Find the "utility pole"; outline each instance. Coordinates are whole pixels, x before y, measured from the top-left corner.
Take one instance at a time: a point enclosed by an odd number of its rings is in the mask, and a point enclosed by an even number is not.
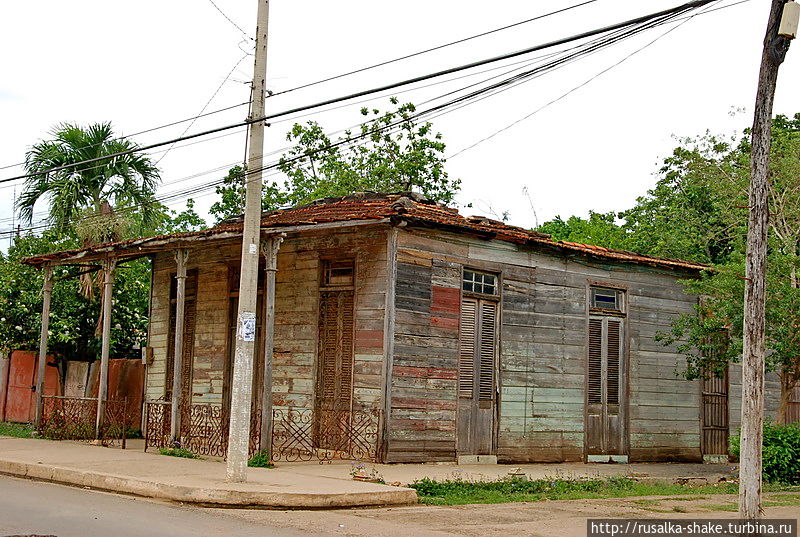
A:
[[[249,447],[253,368],[255,352],[258,269],[260,254],[261,201],[264,134],[264,121],[258,121],[250,124],[249,133],[247,170],[245,176],[246,196],[243,232],[236,337],[231,389],[231,404],[227,454],[227,480],[231,482],[245,482]],[[269,0],[258,0],[256,40],[250,119],[263,117],[265,109],[265,86],[267,55]]]
[[[751,169],[744,305],[744,323],[742,367],[742,400],[739,505],[739,516],[743,519],[758,519],[761,515],[762,455],[764,400],[766,278],[766,264],[769,214],[768,199],[768,168],[771,140],[772,112],[778,71],[797,29],[797,4],[786,0],[773,0],[771,4],[760,69],[752,132]],[[794,31],[785,27],[791,25],[794,18]]]

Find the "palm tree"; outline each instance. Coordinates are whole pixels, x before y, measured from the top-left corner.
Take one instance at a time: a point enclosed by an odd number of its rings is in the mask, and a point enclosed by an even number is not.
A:
[[[18,200],[17,206],[21,219],[31,223],[35,206],[44,196],[49,203],[48,223],[60,229],[65,229],[82,216],[108,214],[110,209],[138,210],[144,223],[151,222],[158,212],[152,198],[161,175],[148,156],[134,153],[102,159],[106,156],[138,148],[134,142],[114,137],[111,123],[105,122],[84,127],[69,123],[60,124],[51,132],[53,139],[39,142],[26,153],[25,168],[28,175],[23,192]],[[81,165],[71,166],[76,163],[97,158],[101,159]],[[94,237],[88,241],[105,240],[111,237]]]
[[[114,137],[111,123],[92,124],[85,128],[71,123],[63,123],[54,128],[51,139],[37,143],[26,153],[25,168],[28,175],[23,192],[17,202],[20,217],[28,223],[32,222],[35,204],[43,198],[49,203],[48,223],[62,232],[73,230],[85,247],[104,242],[120,240],[124,232],[134,220],[130,217],[134,211],[140,213],[137,222],[147,229],[154,222],[162,206],[154,201],[153,195],[160,177],[159,171],[147,156],[134,153],[110,156],[138,148],[134,142]],[[80,281],[81,294],[91,299],[103,276],[99,272],[96,279],[89,274],[82,274]],[[92,162],[71,166],[87,160]]]

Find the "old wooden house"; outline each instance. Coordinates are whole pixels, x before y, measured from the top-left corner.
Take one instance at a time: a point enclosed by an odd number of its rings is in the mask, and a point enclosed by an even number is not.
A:
[[[693,312],[697,297],[685,294],[679,279],[697,277],[704,265],[552,240],[548,236],[481,217],[463,217],[456,211],[408,193],[387,195],[369,194],[321,200],[302,207],[263,214],[262,236],[277,248],[277,264],[264,263],[263,281],[274,267],[274,316],[258,314],[257,325],[260,353],[254,376],[252,445],[261,444],[264,400],[271,402],[271,446],[276,460],[339,456],[397,462],[472,460],[474,455],[502,462],[563,461],[700,461],[705,456],[725,456],[728,435],[736,430],[740,409],[739,371],[733,364],[725,379],[688,381],[680,376],[685,358],[655,339],[679,315]],[[115,262],[146,255],[152,257],[152,282],[146,382],[146,429],[149,445],[160,445],[168,435],[173,386],[180,387],[180,442],[196,451],[223,454],[230,393],[232,351],[236,322],[241,223],[235,220],[205,231],[141,239],[28,259],[31,264],[104,263],[109,271]],[[271,333],[272,384],[264,387],[264,343],[264,333]],[[182,277],[185,291],[178,301],[176,288]],[[767,389],[777,391],[777,383],[770,377]],[[778,397],[768,396],[771,413]]]

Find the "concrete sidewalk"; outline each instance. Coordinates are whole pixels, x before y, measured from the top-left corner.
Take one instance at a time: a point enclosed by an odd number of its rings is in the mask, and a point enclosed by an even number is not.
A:
[[[322,465],[283,465],[275,469],[248,468],[248,483],[234,484],[225,482],[225,464],[217,461],[184,459],[134,450],[112,449],[72,442],[14,438],[0,436],[0,473],[15,476],[173,501],[220,506],[301,509],[404,505],[418,502],[413,489],[353,481],[344,465],[338,465],[339,472],[313,472],[313,466],[320,470]]]

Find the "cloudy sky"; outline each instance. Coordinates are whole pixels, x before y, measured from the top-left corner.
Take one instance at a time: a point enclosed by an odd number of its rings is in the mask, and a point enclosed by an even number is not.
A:
[[[625,209],[655,183],[658,164],[676,144],[675,137],[711,132],[734,133],[750,124],[769,1],[720,0],[710,8],[728,7],[649,31],[507,91],[433,119],[448,145],[448,172],[464,184],[458,200],[468,214],[498,215],[508,211],[512,224],[531,226],[558,215]],[[0,103],[0,178],[18,175],[26,150],[59,123],[112,121],[118,133],[128,135],[187,118],[243,103],[249,99],[256,0],[185,0],[124,2],[40,0],[4,3],[0,10]],[[278,92],[578,4],[583,0],[559,0],[474,2],[469,0],[408,0],[404,2],[271,0],[267,86]],[[464,43],[267,100],[268,113],[279,111],[546,42],[677,5],[680,0],[596,0],[590,4]],[[179,210],[185,203],[179,192],[221,178],[227,168],[243,159],[245,130],[236,129],[198,143],[179,143],[168,152],[153,150],[164,180],[158,195],[176,194],[168,203]],[[285,134],[294,121],[317,120],[329,133],[358,123],[360,106],[387,107],[390,95],[418,104],[503,71],[499,70],[457,79],[467,73],[375,96],[374,100],[271,123],[264,152],[278,152],[286,146]],[[241,107],[133,137],[146,144],[241,121],[248,111]],[[800,51],[792,50],[780,73],[775,113],[791,114],[800,111]],[[21,183],[0,184],[0,232],[11,228],[11,203]],[[202,213],[215,198],[212,187],[192,195]]]

